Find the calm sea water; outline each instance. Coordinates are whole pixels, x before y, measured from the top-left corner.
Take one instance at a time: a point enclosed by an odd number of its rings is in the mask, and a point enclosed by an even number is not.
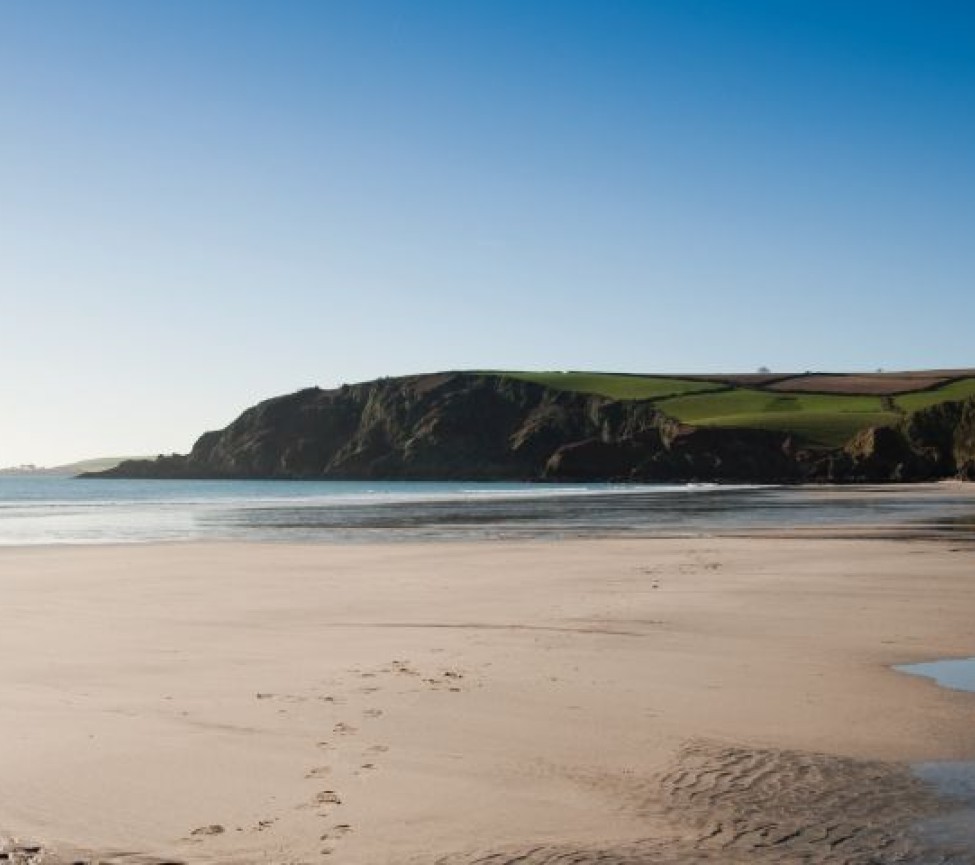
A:
[[[856,489],[646,485],[550,485],[515,483],[477,483],[81,480],[66,478],[0,476],[0,545],[112,543],[213,539],[332,541],[520,537],[696,535],[768,527],[894,526],[975,535],[975,495],[950,490],[920,495],[908,486]]]

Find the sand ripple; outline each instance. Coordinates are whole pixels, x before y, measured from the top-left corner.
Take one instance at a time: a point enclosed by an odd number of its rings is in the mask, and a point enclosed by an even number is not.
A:
[[[750,749],[695,742],[683,749],[671,768],[658,778],[629,785],[629,806],[646,813],[665,813],[674,826],[674,838],[638,839],[625,844],[583,846],[533,845],[436,858],[436,865],[653,865],[708,863],[789,865],[973,865],[975,851],[927,846],[914,830],[919,821],[947,808],[905,766],[795,751]]]

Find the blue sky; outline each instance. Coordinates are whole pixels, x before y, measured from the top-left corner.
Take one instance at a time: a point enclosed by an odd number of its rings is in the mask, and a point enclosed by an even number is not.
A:
[[[99,2],[8,0],[0,6],[0,465],[30,461],[47,464],[101,454],[181,451],[258,399],[303,387],[448,368],[611,369],[654,372],[957,367],[975,365],[971,333],[975,312],[975,13],[965,2],[733,2],[504,2]]]

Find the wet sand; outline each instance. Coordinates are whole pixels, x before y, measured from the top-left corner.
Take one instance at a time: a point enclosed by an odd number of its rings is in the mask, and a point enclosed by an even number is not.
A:
[[[910,762],[975,758],[975,697],[890,670],[893,664],[975,654],[975,544],[954,541],[768,537],[338,546],[224,544],[0,550],[0,590],[5,615],[0,633],[0,833],[10,861],[282,863],[818,862],[973,861],[968,853],[922,850],[910,826],[945,807],[909,770]]]

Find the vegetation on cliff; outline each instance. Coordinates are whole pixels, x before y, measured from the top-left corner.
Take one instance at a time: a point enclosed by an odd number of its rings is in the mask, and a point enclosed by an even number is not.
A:
[[[249,409],[223,430],[203,434],[189,454],[130,461],[96,476],[235,478],[628,480],[758,482],[918,480],[954,476],[975,477],[975,376],[949,373],[906,373],[889,376],[775,376],[675,377],[577,373],[484,373],[446,373],[379,380],[327,390],[313,388],[267,400]]]
[[[964,371],[852,374],[753,375],[666,377],[592,373],[518,373],[520,378],[560,389],[598,394],[619,399],[649,399],[661,411],[685,423],[703,426],[762,429],[791,433],[808,446],[839,448],[859,432],[870,427],[895,425],[908,413],[944,402],[975,396],[975,374]]]

